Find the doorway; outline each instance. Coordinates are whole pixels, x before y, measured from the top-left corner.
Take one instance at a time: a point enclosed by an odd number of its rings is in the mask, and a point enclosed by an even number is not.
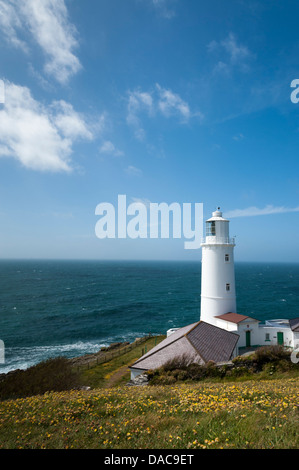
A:
[[[251,345],[251,332],[249,331],[244,332],[246,333],[246,347],[250,347]]]
[[[277,341],[278,345],[283,345],[284,343],[284,341],[283,332],[277,332]]]

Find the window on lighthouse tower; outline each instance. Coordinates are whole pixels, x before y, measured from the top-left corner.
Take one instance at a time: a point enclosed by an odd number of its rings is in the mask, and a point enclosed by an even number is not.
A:
[[[216,230],[215,221],[209,221],[207,222],[206,223],[206,236],[215,236],[216,234]]]

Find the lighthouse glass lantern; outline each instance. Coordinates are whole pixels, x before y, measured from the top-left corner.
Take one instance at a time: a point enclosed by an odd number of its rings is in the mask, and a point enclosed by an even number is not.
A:
[[[206,224],[206,236],[215,236],[216,234],[216,230],[215,221],[207,221]]]

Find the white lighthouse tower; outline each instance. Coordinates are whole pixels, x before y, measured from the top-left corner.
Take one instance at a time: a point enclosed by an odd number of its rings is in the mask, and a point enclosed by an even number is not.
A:
[[[206,236],[201,244],[202,250],[201,296],[201,320],[211,324],[216,325],[216,320],[214,317],[231,312],[236,313],[235,273],[234,270],[234,253],[235,239],[229,237],[229,220],[222,217],[222,213],[219,207],[206,222]]]

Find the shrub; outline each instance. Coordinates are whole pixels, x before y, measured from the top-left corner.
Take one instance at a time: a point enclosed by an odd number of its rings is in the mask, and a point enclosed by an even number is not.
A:
[[[183,381],[188,379],[189,378],[188,376],[188,372],[186,371],[179,371],[179,373],[178,373],[176,378],[177,378],[178,381]]]
[[[176,378],[172,375],[170,374],[167,374],[163,375],[155,375],[149,382],[150,385],[171,385],[175,383],[176,382]]]
[[[290,361],[290,352],[278,345],[274,346],[261,347],[248,356],[239,356],[233,359],[231,364],[226,364],[219,366],[212,361],[204,365],[194,362],[190,356],[186,355],[178,356],[168,361],[165,365],[154,371],[150,371],[149,378],[151,384],[164,384],[187,380],[198,381],[208,378],[239,378],[243,376],[246,380],[251,374],[264,373],[267,378],[277,372],[286,372],[298,366]]]
[[[188,378],[188,374],[187,370],[181,369],[176,369],[170,372],[173,377],[175,377],[175,379],[180,381],[185,380]],[[169,375],[169,372],[166,374]]]
[[[199,380],[203,379],[206,375],[206,369],[205,367],[201,365],[196,363],[193,363],[189,365],[187,369],[188,378],[192,380]]]
[[[283,372],[288,371],[294,368],[295,368],[295,364],[291,362],[292,361],[285,359],[281,359],[277,364],[277,370]]]
[[[160,369],[151,370],[151,369],[146,372],[146,373],[148,377],[148,380],[152,380],[155,377],[159,375],[160,371]]]
[[[255,362],[255,354],[253,353],[247,356],[238,356],[233,359],[232,362],[234,365],[239,366],[237,365],[252,366]]]
[[[275,364],[270,362],[266,363],[263,367],[263,371],[267,374],[265,375],[273,375],[276,371],[277,369]]]
[[[175,358],[163,366],[155,370],[148,371],[147,373],[149,380],[152,385],[173,383],[177,381],[193,380],[196,381],[202,380],[208,377],[216,377],[223,378],[231,367],[225,366],[218,367],[213,361],[210,361],[204,365],[192,362],[187,365],[187,360],[185,360]],[[181,368],[173,368],[176,367],[181,366]]]
[[[258,364],[260,365],[264,364],[268,362],[277,361],[284,359],[286,359],[290,357],[290,352],[286,350],[286,349],[279,345],[274,345],[272,346],[266,346],[259,348],[255,351],[255,358]]]
[[[9,373],[0,383],[0,399],[22,398],[24,397],[43,394],[48,391],[64,391],[80,387],[79,374],[75,372],[66,358],[59,357],[54,359],[49,359],[29,368],[26,370],[19,370]]]
[[[175,357],[167,361],[162,367],[165,372],[170,371],[172,371],[178,369],[182,370],[186,370],[188,366],[192,363],[193,363],[193,357],[187,354],[184,354],[176,356]]]
[[[250,375],[250,370],[245,366],[236,366],[229,371],[227,372],[227,376],[233,378],[235,378]]]

